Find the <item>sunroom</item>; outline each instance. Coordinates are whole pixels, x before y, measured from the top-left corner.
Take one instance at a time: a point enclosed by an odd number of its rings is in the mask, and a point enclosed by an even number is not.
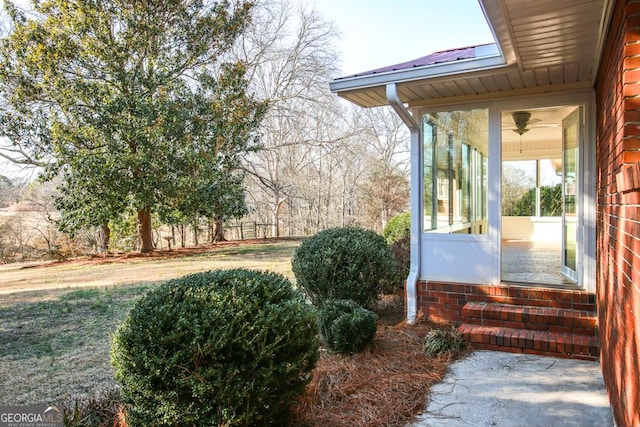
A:
[[[517,317],[530,308],[507,309],[506,304],[542,305],[568,311],[559,316],[575,316],[570,310],[595,310],[596,241],[595,228],[596,205],[595,100],[594,85],[611,8],[608,1],[536,2],[479,0],[497,43],[434,53],[412,61],[333,80],[330,85],[332,92],[362,107],[391,105],[411,130],[411,270],[407,282],[407,318],[412,321],[420,313],[439,320],[465,324],[474,310],[488,311],[485,304],[499,304],[498,312],[513,310]],[[520,187],[519,199],[510,194],[515,184]],[[595,355],[597,348],[584,349],[584,353]]]

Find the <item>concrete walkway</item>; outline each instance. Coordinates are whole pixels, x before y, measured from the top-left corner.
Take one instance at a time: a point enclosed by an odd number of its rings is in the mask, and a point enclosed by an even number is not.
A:
[[[614,425],[599,363],[593,362],[489,351],[478,351],[453,364],[442,382],[432,388],[427,410],[410,426],[417,427],[463,426],[534,427],[574,426],[579,427],[610,427]]]

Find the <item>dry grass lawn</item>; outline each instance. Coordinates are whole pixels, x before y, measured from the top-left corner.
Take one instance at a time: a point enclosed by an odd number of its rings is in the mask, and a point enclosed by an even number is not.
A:
[[[114,388],[113,372],[109,362],[110,335],[124,318],[135,301],[155,284],[187,274],[214,269],[243,267],[277,272],[293,279],[289,260],[300,241],[294,240],[261,240],[248,242],[230,242],[211,246],[142,255],[85,258],[62,263],[37,263],[0,265],[0,405],[46,404],[66,398],[86,398]]]
[[[0,405],[46,404],[87,399],[110,393],[116,388],[109,360],[110,335],[124,318],[136,300],[156,284],[183,275],[212,269],[241,267],[279,272],[293,280],[290,259],[299,242],[295,240],[274,241],[264,240],[240,243],[233,242],[187,250],[142,255],[84,259],[61,263],[15,264],[0,266]],[[408,325],[403,322],[403,299],[397,296],[386,296],[377,308],[381,323],[373,347],[355,356],[345,357],[324,352],[305,395],[301,399],[295,414],[294,425],[318,426],[329,425],[403,426],[422,410],[430,387],[441,378],[450,362],[447,358],[428,359],[422,351],[424,335],[433,326],[426,323]]]

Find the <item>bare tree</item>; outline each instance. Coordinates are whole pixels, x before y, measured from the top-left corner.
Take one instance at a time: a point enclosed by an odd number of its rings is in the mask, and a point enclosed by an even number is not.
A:
[[[365,178],[359,187],[360,196],[362,201],[362,212],[368,219],[368,226],[374,230],[381,231],[392,216],[407,209],[409,198],[409,174],[410,160],[409,137],[406,127],[395,113],[388,108],[376,108],[366,110],[355,116],[356,123],[355,127],[360,129],[361,143],[364,148],[364,155],[367,165],[367,172]]]
[[[331,77],[337,74],[337,59],[334,53],[333,45],[336,35],[332,24],[325,21],[314,11],[303,8],[294,9],[288,0],[262,2],[257,7],[252,26],[238,47],[237,54],[251,66],[252,89],[260,96],[269,100],[269,111],[262,123],[262,150],[248,157],[244,165],[249,177],[248,188],[248,199],[260,214],[267,215],[272,227],[272,235],[280,235],[279,227],[283,208],[296,205],[290,198],[301,196],[301,178],[314,167],[321,170],[322,159],[326,156],[326,147],[343,139],[343,135],[325,131],[336,119],[336,99],[328,92],[328,83]],[[315,202],[316,220],[319,213]],[[321,187],[327,183],[322,180]]]
[[[409,197],[408,182],[409,155],[408,150],[408,137],[404,124],[388,109],[361,110],[349,105],[330,93],[328,82],[340,73],[333,45],[337,35],[331,23],[324,21],[315,11],[303,8],[295,9],[288,0],[266,0],[256,7],[252,25],[234,52],[249,65],[253,91],[269,101],[269,110],[262,123],[262,150],[247,157],[244,166],[247,176],[245,181],[247,200],[253,219],[271,224],[273,237],[283,234],[310,234],[332,226],[356,225],[380,230],[391,215],[406,209]]]
[[[4,208],[8,207],[12,204],[19,202],[26,188],[27,184],[26,180],[23,178],[0,175],[0,208]]]

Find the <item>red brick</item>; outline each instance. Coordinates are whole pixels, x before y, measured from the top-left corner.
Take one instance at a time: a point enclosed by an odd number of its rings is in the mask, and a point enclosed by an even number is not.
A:
[[[625,138],[622,142],[622,149],[625,150],[635,150],[640,149],[640,138],[632,137],[630,138]]]
[[[623,162],[626,163],[635,163],[640,162],[640,151],[625,151],[623,154]]]
[[[625,70],[640,68],[640,56],[634,56],[632,57],[627,57],[623,59],[623,66]]]
[[[549,342],[541,339],[540,342],[540,346],[542,351],[549,351]]]

